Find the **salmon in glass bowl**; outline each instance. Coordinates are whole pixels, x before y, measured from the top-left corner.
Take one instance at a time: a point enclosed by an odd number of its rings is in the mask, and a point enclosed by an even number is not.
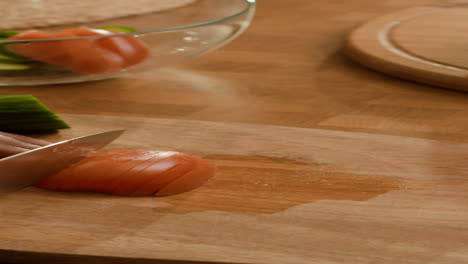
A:
[[[255,0],[112,0],[67,1],[67,5],[61,8],[55,4],[60,0],[17,0],[15,5],[23,5],[30,8],[17,8],[12,12],[6,12],[15,16],[0,18],[0,53],[0,85],[37,85],[80,82],[107,79],[143,71],[180,64],[214,50],[230,42],[244,32],[250,25],[255,13]],[[11,5],[3,7],[0,1],[0,8],[11,8]]]

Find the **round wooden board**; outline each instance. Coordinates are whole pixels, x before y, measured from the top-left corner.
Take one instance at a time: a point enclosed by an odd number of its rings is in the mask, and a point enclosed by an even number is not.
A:
[[[380,17],[364,24],[357,28],[349,36],[344,51],[352,59],[370,68],[398,77],[419,82],[462,91],[468,91],[468,6],[453,6],[451,7],[421,7],[408,9]]]

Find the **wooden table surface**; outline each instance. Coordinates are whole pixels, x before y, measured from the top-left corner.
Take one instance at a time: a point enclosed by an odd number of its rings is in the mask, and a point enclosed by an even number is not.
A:
[[[468,94],[446,90],[392,78],[359,66],[342,55],[340,50],[347,34],[361,23],[384,14],[415,6],[430,5],[445,5],[462,1],[421,0],[417,1],[391,0],[385,1],[360,0],[352,1],[268,0],[258,2],[256,16],[252,25],[244,34],[225,47],[176,68],[146,72],[126,78],[80,84],[31,87],[16,87],[0,88],[1,94],[29,93],[36,96],[58,113],[134,116],[197,120],[239,122],[374,133],[468,142]]]
[[[415,6],[439,6],[459,3],[464,1],[422,0],[415,1],[399,0],[374,1],[370,0],[340,1],[310,0],[259,0],[256,16],[251,27],[240,37],[224,47],[178,67],[145,72],[124,78],[78,84],[29,87],[0,87],[0,94],[33,94],[58,114],[67,116],[86,115],[138,117],[170,119],[227,122],[360,132],[382,135],[393,135],[468,143],[468,94],[396,79],[362,67],[346,58],[341,51],[346,36],[354,28],[366,21],[384,14]],[[446,167],[429,168],[412,162],[411,147],[406,154],[410,159],[404,164],[410,168],[413,164],[425,174],[428,170],[435,175]],[[463,187],[455,182],[450,182],[454,195],[462,208]],[[459,152],[446,151],[448,156],[457,157],[456,153],[463,153],[465,144],[457,148],[452,142],[446,144]],[[452,171],[454,178],[463,176],[466,172],[463,162],[456,163],[454,158],[453,164],[462,164],[463,169]],[[423,153],[428,143],[420,142],[414,153]],[[393,152],[392,166],[398,163],[398,151]],[[459,238],[456,245],[463,249],[466,241]],[[400,147],[407,140],[395,139]],[[466,254],[459,253],[460,260],[466,260]],[[375,153],[386,152],[377,147]],[[459,232],[453,229],[453,237]],[[276,127],[273,131],[284,131]],[[393,147],[392,142],[384,146]],[[366,140],[372,142],[373,136]],[[34,191],[30,196],[38,195]]]

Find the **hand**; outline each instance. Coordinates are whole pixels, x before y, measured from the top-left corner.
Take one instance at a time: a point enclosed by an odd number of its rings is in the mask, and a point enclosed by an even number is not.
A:
[[[2,158],[29,150],[44,146],[51,144],[50,142],[45,141],[28,137],[4,132],[0,132],[0,158]]]

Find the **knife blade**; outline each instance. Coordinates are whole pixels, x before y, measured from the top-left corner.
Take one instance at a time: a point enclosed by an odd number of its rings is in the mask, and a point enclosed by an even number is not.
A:
[[[0,195],[16,191],[34,184],[42,179],[52,175],[69,166],[94,153],[99,149],[110,143],[120,136],[126,130],[113,130],[63,141],[35,149],[23,152],[15,155],[0,159]]]

